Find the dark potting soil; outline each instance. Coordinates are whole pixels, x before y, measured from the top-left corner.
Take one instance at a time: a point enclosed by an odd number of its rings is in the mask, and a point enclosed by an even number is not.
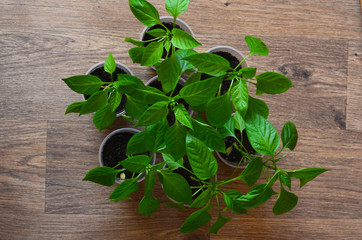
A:
[[[92,71],[90,74],[91,75],[99,77],[103,82],[112,82],[112,79],[109,73],[105,72],[103,66]],[[117,107],[116,112],[116,113],[120,113],[125,110],[125,106],[127,99],[126,95],[122,94],[122,99],[120,105]],[[127,74],[127,72],[126,72],[120,68],[117,67],[113,74],[112,75],[114,81],[117,81],[117,74]],[[90,96],[91,95],[84,95],[85,99],[87,100]]]
[[[125,132],[122,132],[115,134],[108,139],[105,144],[103,149],[102,156],[104,165],[109,167],[113,167],[117,165],[118,163],[127,158],[126,151],[127,145],[129,141],[134,134],[135,133]],[[126,170],[127,171],[124,171],[125,174],[127,179],[131,178],[133,174],[133,173]],[[123,169],[122,164],[115,168],[118,169]],[[143,153],[143,155],[150,155],[147,153]],[[116,177],[119,177],[120,173],[119,175]]]
[[[182,168],[179,168],[173,171],[173,172],[178,174],[184,177],[188,183],[191,187],[196,186],[201,186],[203,185],[200,179],[199,181],[198,181],[194,179],[198,179],[197,177],[186,170]],[[188,159],[187,156],[184,156],[184,167],[191,171],[192,171],[192,169],[191,167]],[[192,199],[196,199],[202,192],[203,191],[200,191],[192,197]],[[191,188],[192,194],[194,194],[198,189],[199,188]]]
[[[230,154],[228,155],[219,152],[220,155],[226,160],[237,164],[238,163],[239,163],[243,155],[243,154],[238,151],[234,146]],[[256,152],[251,145],[247,135],[245,128],[242,132],[242,143],[243,145],[250,154],[255,154]],[[237,142],[234,137],[228,137],[224,139],[226,149],[227,149],[232,146],[233,146],[234,143],[238,143]],[[241,139],[241,132],[237,129],[235,129],[235,134],[238,139]],[[239,146],[238,146],[239,148],[241,147]]]
[[[213,53],[222,57],[229,61],[231,68],[234,68],[240,63],[238,59],[230,53],[221,51],[216,51],[218,52],[213,52]],[[228,90],[230,87],[231,81],[229,80],[225,80],[222,82],[221,91],[221,95],[225,94]],[[203,73],[201,75],[201,80],[204,80],[213,77],[213,76]],[[239,66],[238,71],[240,68]]]
[[[152,36],[150,36],[152,35],[146,33],[141,40],[146,41],[151,40],[156,38]],[[151,27],[150,27],[148,31],[155,29],[164,29],[164,27],[160,25],[155,25]],[[163,23],[171,32],[173,28],[173,23]],[[164,49],[162,57],[163,59],[166,58],[167,51]],[[179,25],[175,24],[175,28],[181,29],[181,27]],[[143,45],[146,46],[151,42],[148,42]],[[176,50],[178,49],[177,47]]]
[[[169,126],[172,126],[175,122],[175,117],[174,112],[169,109],[170,110],[167,116],[167,118]],[[162,91],[162,85],[160,81],[156,80],[149,84],[149,86],[156,88],[161,91]],[[177,84],[172,96],[176,96],[181,90],[183,86],[182,84],[178,83]],[[187,110],[189,110],[189,106],[184,99],[179,99],[178,102],[179,103],[183,104]],[[168,93],[167,96],[170,96],[171,93]]]

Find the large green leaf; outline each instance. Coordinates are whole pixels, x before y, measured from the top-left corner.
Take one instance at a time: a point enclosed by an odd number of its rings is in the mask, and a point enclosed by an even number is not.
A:
[[[188,112],[184,106],[183,104],[180,104],[176,106],[174,111],[176,119],[182,124],[187,127],[191,129],[193,128],[192,123],[192,119]]]
[[[147,171],[146,174],[145,181],[145,185],[144,189],[145,195],[152,195],[153,189],[154,191],[154,187],[156,180],[156,175],[154,171]]]
[[[161,83],[162,85],[162,89],[164,93],[168,93],[172,91],[176,86],[180,78],[181,74],[181,70],[180,65],[177,58],[173,55],[172,56],[165,60],[161,62],[161,64],[156,67],[156,71],[158,75],[158,79]]]
[[[293,151],[297,143],[298,137],[298,133],[296,127],[293,122],[288,121],[283,127],[281,136],[283,144],[283,148],[288,148]]]
[[[166,153],[162,153],[162,155],[163,159],[167,166],[167,168],[171,170],[171,171],[175,170],[179,168],[184,168],[183,163],[183,158],[176,160],[172,157],[172,155]]]
[[[113,74],[113,73],[116,69],[116,63],[111,53],[110,53],[106,60],[104,64],[104,68],[105,72],[110,73],[108,74]]]
[[[223,139],[224,138],[229,137],[229,136],[233,137],[237,137],[235,135],[235,122],[234,118],[230,118],[223,126],[217,128],[217,130]]]
[[[93,117],[93,122],[94,124],[97,128],[100,131],[110,126],[114,122],[116,118],[116,114],[109,105],[106,105],[95,113]]]
[[[134,76],[126,74],[117,74],[117,78],[118,80],[113,83],[114,85],[119,87],[121,91],[122,92],[132,96],[137,97],[140,90],[145,89],[146,89],[146,87],[142,81],[138,78]]]
[[[288,191],[286,191],[282,186],[277,200],[273,208],[273,212],[275,215],[279,215],[287,212],[291,210],[296,206],[298,201],[298,197],[294,194]]]
[[[129,0],[129,6],[132,12],[137,19],[146,26],[150,27],[155,24],[160,24],[159,14],[156,8],[151,4],[145,0]]]
[[[176,121],[175,121],[174,125],[166,131],[165,138],[166,145],[168,152],[172,155],[174,159],[179,159],[183,157],[186,153],[186,138],[187,130]]]
[[[224,226],[225,224],[231,220],[233,219],[231,218],[226,218],[224,217],[219,213],[217,220],[212,225],[208,231],[210,232],[208,233],[213,233],[217,234],[218,230]]]
[[[141,65],[144,66],[152,66],[156,64],[161,59],[163,52],[163,42],[151,42],[151,43],[147,45],[146,49],[144,51],[142,56],[142,60]]]
[[[106,91],[100,91],[95,93],[83,104],[83,105],[80,111],[80,115],[91,113],[95,112],[105,106],[108,102],[108,95]],[[112,111],[115,111],[112,109],[111,107]]]
[[[209,202],[212,197],[213,196],[211,192],[211,188],[207,188],[206,190],[201,192],[201,193],[192,203],[190,207],[199,208],[204,206]]]
[[[240,196],[242,197],[237,198],[237,200],[241,205],[243,207],[249,209],[254,208],[262,204],[266,201],[273,195],[275,194],[271,187],[268,187],[267,184],[258,184],[260,185],[256,185],[245,195]]]
[[[193,129],[191,130],[193,136],[199,139],[210,148],[219,152],[225,152],[225,144],[222,137],[219,132],[209,125],[196,120],[192,120]]]
[[[80,102],[75,102],[69,105],[66,110],[65,114],[72,113],[79,113],[82,107],[86,101],[78,101]]]
[[[216,160],[212,153],[204,143],[198,139],[190,135],[187,135],[186,142],[186,149],[189,161],[192,169],[194,173],[198,178],[202,180],[206,180],[212,178],[216,174],[218,167],[217,161]]]
[[[150,140],[151,138],[154,144],[154,148],[153,148],[152,152],[155,152],[160,151],[160,150],[165,148],[165,137],[166,133],[169,128],[168,123],[168,122],[165,117],[164,119],[163,119],[155,124],[151,125],[146,127],[146,130],[150,132],[151,135]]]
[[[80,75],[71,77],[63,79],[62,79],[68,86],[69,88],[78,93],[83,94],[90,95],[98,91],[102,85],[106,84],[105,82],[101,81],[98,77],[91,75]]]
[[[256,38],[249,36],[245,36],[245,40],[249,47],[250,51],[251,54],[266,55],[268,55],[269,51],[268,47],[262,42],[260,38]]]
[[[109,104],[112,110],[112,111],[116,111],[117,108],[120,104],[122,100],[122,93],[120,92],[120,88],[119,90],[118,88],[114,90],[111,94],[109,98]]]
[[[290,191],[291,189],[291,179],[289,175],[285,173],[279,173],[279,178],[280,182],[289,188]]]
[[[189,216],[186,220],[181,227],[180,232],[183,233],[188,233],[192,232],[197,229],[204,225],[211,220],[212,216],[208,213],[213,209],[214,206],[213,205],[209,205],[205,207],[196,211]]]
[[[148,108],[148,104],[144,101],[130,96],[127,96],[127,99],[125,107],[126,113],[130,116],[134,118],[139,119],[142,115]]]
[[[248,138],[252,146],[258,153],[273,156],[275,151],[277,150],[280,144],[280,139],[278,134],[274,127],[264,118],[256,114],[246,120],[245,124]]]
[[[145,155],[138,155],[136,156],[130,157],[123,160],[122,161],[121,163],[123,167],[127,170],[131,172],[140,173],[144,172],[146,168],[150,163],[151,160],[149,156]]]
[[[224,200],[228,208],[232,211],[238,214],[242,214],[246,213],[246,209],[243,207],[241,202],[237,200],[238,198],[242,196],[242,195],[239,191],[235,190],[230,190],[228,191],[223,193]]]
[[[237,110],[244,115],[246,113],[248,106],[248,101],[249,97],[247,84],[243,81],[239,81],[232,87],[231,91],[231,95],[232,101],[236,110]]]
[[[263,163],[261,158],[259,157],[255,157],[257,158],[252,159],[248,164],[241,174],[240,174],[238,178],[243,181],[246,182],[249,187],[256,183],[256,182],[259,178],[263,168]]]
[[[252,98],[254,97],[249,96],[248,102],[248,106],[247,115],[252,115],[257,114],[261,116],[266,119],[267,119],[269,114],[269,110],[267,104],[263,101],[257,98]]]
[[[241,73],[243,78],[250,79],[251,79],[255,76],[257,68],[256,70],[256,68],[252,68],[246,67],[241,69],[240,68],[239,73]]]
[[[132,193],[138,190],[139,186],[137,179],[127,179],[117,186],[110,196],[109,199],[116,202],[122,200],[126,198]]]
[[[215,54],[211,53],[197,53],[199,54],[194,54],[183,59],[189,62],[200,71],[207,74],[214,76],[221,76],[225,75],[227,71],[231,69],[230,67],[230,63],[224,58]]]
[[[167,35],[167,33],[165,29],[156,28],[151,30],[150,30],[145,33],[148,34],[154,37],[159,38],[157,37],[162,37]]]
[[[186,70],[194,68],[192,67],[194,66],[185,60],[182,59],[184,58],[197,53],[196,51],[188,49],[178,49],[174,54],[174,55],[178,60],[181,69],[181,73],[185,72]]]
[[[133,155],[150,151],[152,151],[154,147],[154,141],[152,138],[152,133],[148,131],[147,130],[147,129],[143,131],[136,134],[132,136],[127,145],[127,155]]]
[[[286,91],[293,86],[291,80],[287,77],[281,74],[273,72],[266,72],[256,76],[255,77],[257,80],[257,95],[259,95],[263,93],[272,94],[278,94],[282,93]]]
[[[224,95],[213,98],[210,99],[207,104],[206,111],[206,115],[208,120],[210,124],[214,126],[219,127],[223,126],[231,117],[233,111],[233,107],[231,103],[229,94],[228,93],[224,94]]]
[[[83,179],[83,181],[90,181],[106,186],[111,186],[115,183],[116,177],[119,171],[109,167],[104,166],[102,167],[97,167],[89,171]]]
[[[189,0],[166,0],[165,5],[165,9],[166,7],[167,12],[176,18],[181,14],[185,12],[186,12],[187,8],[188,8]]]
[[[328,169],[320,168],[303,168],[305,169],[301,169],[292,171],[287,171],[288,175],[291,177],[300,179],[300,187],[302,187],[307,183],[312,180],[323,172],[328,171]]]
[[[148,217],[159,208],[160,204],[159,200],[154,197],[151,195],[145,195],[140,202],[138,208],[139,213],[142,214],[146,215]]]
[[[215,77],[202,81],[196,82],[188,85],[181,89],[180,94],[181,97],[188,103],[193,106],[197,106],[201,105],[205,103],[216,94],[216,92],[220,85],[223,79],[222,77]]]
[[[161,171],[162,177],[162,181],[164,192],[172,199],[178,202],[182,202],[184,203],[191,204],[192,200],[192,193],[189,185],[185,178],[184,178],[180,175],[176,173]]]
[[[149,107],[140,118],[136,125],[137,126],[146,126],[154,124],[158,122],[167,116],[169,110],[168,109],[168,102],[164,101],[160,101],[162,102],[158,102]]]
[[[135,47],[128,50],[130,51],[128,51],[130,58],[131,58],[133,63],[137,63],[141,64],[142,62],[143,57],[143,53],[144,53],[146,48],[144,47]]]
[[[174,28],[172,31],[173,37],[172,35],[171,43],[176,47],[180,49],[191,49],[201,45],[198,41],[194,39],[192,35],[189,34],[183,30],[182,29]]]

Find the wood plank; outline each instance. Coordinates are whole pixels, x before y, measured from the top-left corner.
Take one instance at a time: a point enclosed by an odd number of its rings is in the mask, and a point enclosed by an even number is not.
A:
[[[347,129],[351,130],[362,131],[362,105],[361,107],[362,101],[362,44],[361,40],[359,41],[350,41],[349,44],[348,72],[347,105]]]

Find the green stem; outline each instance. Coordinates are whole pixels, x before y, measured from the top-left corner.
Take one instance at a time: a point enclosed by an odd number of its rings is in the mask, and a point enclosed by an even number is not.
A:
[[[235,70],[237,70],[248,57],[252,55],[250,52],[234,69]]]

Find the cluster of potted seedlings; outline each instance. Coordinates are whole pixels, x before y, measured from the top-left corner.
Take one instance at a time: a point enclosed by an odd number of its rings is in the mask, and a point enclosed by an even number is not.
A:
[[[245,214],[247,210],[261,205],[275,194],[279,195],[272,210],[276,215],[288,212],[296,206],[298,197],[290,191],[292,178],[300,178],[300,188],[326,170],[321,168],[307,168],[296,170],[285,170],[278,167],[278,162],[283,158],[282,151],[287,149],[293,150],[297,144],[298,134],[295,125],[291,122],[286,122],[280,136],[276,130],[268,121],[269,110],[265,102],[249,95],[248,84],[256,85],[256,95],[267,94],[281,94],[293,86],[290,79],[278,73],[272,72],[257,73],[257,69],[248,66],[246,59],[254,54],[267,55],[270,49],[259,39],[247,35],[245,39],[250,51],[245,57],[238,51],[230,47],[215,47],[203,53],[195,52],[194,48],[201,45],[195,38],[189,26],[177,17],[188,9],[189,0],[166,0],[166,10],[172,17],[160,17],[155,7],[145,0],[129,0],[129,6],[135,17],[146,26],[138,40],[128,38],[124,40],[136,46],[128,50],[133,63],[154,68],[157,75],[145,84],[124,65],[115,61],[111,54],[104,62],[95,65],[84,75],[70,77],[63,80],[72,90],[83,95],[83,101],[75,102],[68,106],[66,113],[79,113],[79,115],[93,113],[93,123],[100,131],[110,126],[117,117],[122,117],[138,126],[142,126],[144,130],[125,128],[116,130],[107,136],[102,143],[99,152],[99,166],[89,171],[83,179],[107,186],[118,185],[108,198],[114,202],[130,199],[129,195],[138,190],[140,182],[144,182],[144,196],[138,206],[139,213],[149,216],[159,208],[160,201],[152,194],[157,177],[165,193],[172,201],[163,204],[178,208],[188,207],[198,209],[188,217],[179,230],[184,233],[191,232],[204,225],[212,219],[210,212],[216,207],[218,215],[208,232],[215,233],[232,218],[224,218],[220,203],[224,201],[228,209],[238,214]],[[235,168],[244,168],[241,174],[235,176],[235,171],[228,179],[217,179],[216,174],[219,167],[213,152],[226,164]],[[245,193],[236,190],[225,190],[224,186],[234,181],[244,181],[251,189]],[[278,180],[280,184],[280,193],[273,191],[273,186]],[[266,180],[264,184],[255,184],[262,174]],[[160,153],[161,159],[156,165],[156,153]]]

